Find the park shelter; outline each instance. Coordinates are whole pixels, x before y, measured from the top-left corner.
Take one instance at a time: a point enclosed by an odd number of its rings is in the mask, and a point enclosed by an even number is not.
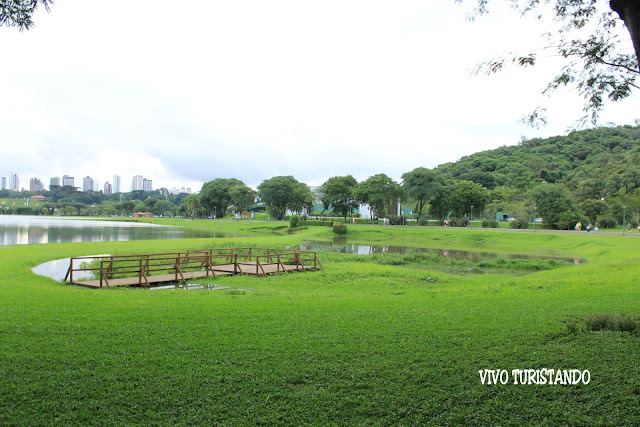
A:
[[[502,222],[506,222],[510,216],[507,213],[503,212],[497,212],[496,215],[496,220]]]

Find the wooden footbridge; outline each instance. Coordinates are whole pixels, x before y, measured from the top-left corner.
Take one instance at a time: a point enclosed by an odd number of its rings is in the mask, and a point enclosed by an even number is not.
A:
[[[220,249],[206,249],[183,252],[127,255],[85,256],[72,258],[64,281],[72,284],[90,287],[121,286],[149,286],[156,284],[178,282],[184,283],[190,279],[211,277],[215,278],[222,275],[247,274],[260,276],[281,273],[322,269],[322,265],[314,251],[287,250],[264,248],[222,248]]]

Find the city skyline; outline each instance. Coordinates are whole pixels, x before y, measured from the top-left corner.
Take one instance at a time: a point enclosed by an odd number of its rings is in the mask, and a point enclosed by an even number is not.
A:
[[[29,187],[20,186],[20,174],[12,172],[6,176],[0,175],[0,190],[8,189],[14,191],[19,191],[23,190],[33,192],[40,192],[50,190],[52,185],[74,187],[83,192],[88,191],[103,192],[108,183],[111,194],[116,194],[121,192],[140,191],[145,191],[150,192],[154,190],[152,182],[154,180],[145,178],[141,175],[136,175],[131,179],[134,180],[139,177],[140,185],[134,188],[133,181],[131,188],[125,191],[115,191],[120,185],[120,175],[112,175],[113,184],[108,181],[100,182],[87,175],[82,178],[81,185],[76,185],[75,176],[67,175],[63,175],[62,179],[58,176],[53,176],[46,178],[42,178],[35,176],[29,178]],[[171,193],[180,192],[190,193],[199,192],[199,188],[195,191],[190,187],[183,186],[177,187],[159,187],[157,190],[165,189]],[[13,189],[14,181],[18,188]],[[49,184],[47,187],[44,183],[48,180]],[[118,187],[114,184],[117,182]]]

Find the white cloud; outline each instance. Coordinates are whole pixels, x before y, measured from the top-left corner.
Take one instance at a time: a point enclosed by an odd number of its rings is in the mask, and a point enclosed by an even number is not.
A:
[[[42,178],[69,173],[79,179],[88,174],[102,183],[118,172],[126,190],[131,176],[141,174],[154,180],[154,187],[190,186],[197,189],[202,182],[217,177],[236,177],[253,186],[274,175],[292,175],[314,186],[335,174],[354,174],[359,180],[383,171],[396,179],[416,166],[432,167],[474,152],[518,142],[521,136],[547,136],[564,132],[581,114],[582,102],[572,93],[561,93],[547,101],[538,94],[558,69],[558,60],[541,49],[543,27],[533,18],[522,19],[497,1],[491,14],[471,24],[464,19],[472,4],[455,5],[453,0],[440,2],[409,1],[393,4],[381,1],[247,1],[243,2],[193,1],[181,6],[169,1],[111,1],[108,6],[94,0],[56,2],[50,14],[38,13],[35,28],[22,34],[13,29],[0,28],[0,46],[8,63],[0,69],[0,79],[6,83],[0,108],[1,175],[17,169],[25,183],[31,175]],[[543,57],[535,68],[508,70],[496,76],[469,76],[474,64],[512,50],[527,52],[535,50]],[[602,122],[631,123],[640,103],[638,96],[608,108],[602,117]],[[516,122],[540,103],[548,103],[550,126],[537,131]]]

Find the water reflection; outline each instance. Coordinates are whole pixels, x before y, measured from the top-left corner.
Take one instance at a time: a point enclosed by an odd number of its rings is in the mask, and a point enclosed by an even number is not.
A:
[[[32,272],[38,275],[45,276],[57,281],[64,281],[70,264],[70,258],[64,258],[60,259],[49,261],[32,268]],[[79,280],[92,279],[92,271],[86,271],[80,270],[75,272],[74,273],[74,278]],[[80,259],[74,259],[74,268],[79,269],[84,262],[87,261]],[[108,256],[111,254],[101,254],[93,256]]]
[[[425,253],[438,254],[456,260],[464,260],[476,263],[493,260],[500,258],[513,259],[555,259],[578,264],[586,262],[583,259],[571,257],[557,257],[546,255],[500,254],[493,252],[476,252],[470,251],[415,247],[384,245],[374,245],[351,243],[344,241],[334,239],[333,243],[317,241],[307,241],[297,246],[299,250],[321,251],[321,250],[360,255],[368,255],[378,253],[393,253],[402,255],[412,253]]]
[[[99,241],[103,242],[116,241],[162,239],[201,238],[216,237],[238,237],[238,234],[185,230],[180,228],[144,223],[73,219],[49,217],[21,216],[0,215],[0,245],[57,243],[64,242],[90,242]]]

